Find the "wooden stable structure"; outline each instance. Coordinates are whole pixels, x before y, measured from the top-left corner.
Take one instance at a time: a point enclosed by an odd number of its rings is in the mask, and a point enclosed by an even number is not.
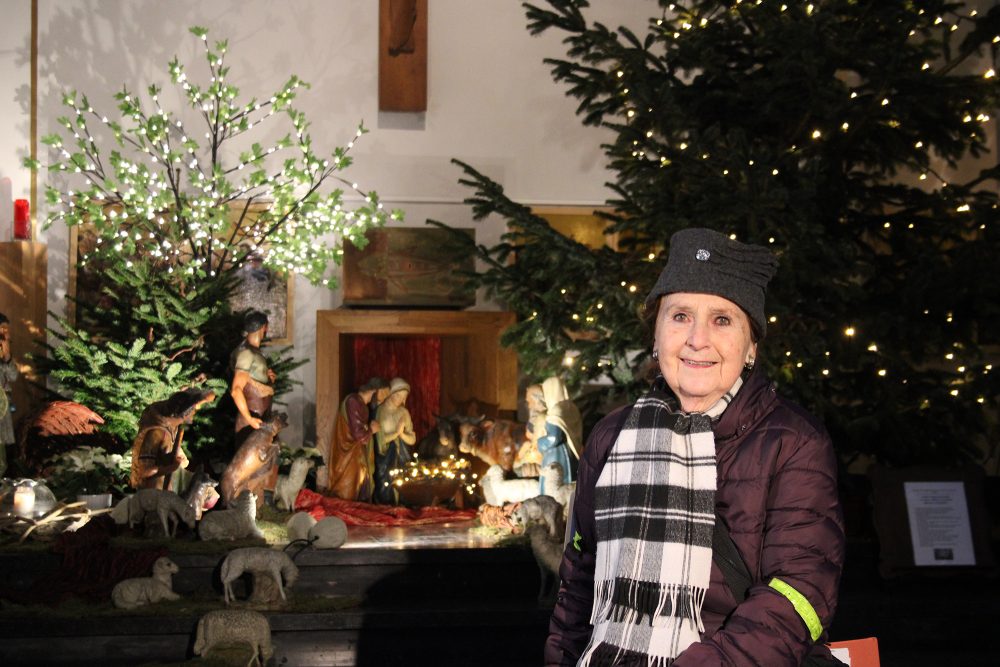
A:
[[[45,340],[47,316],[47,244],[29,241],[0,242],[0,309],[10,320],[12,352],[20,371],[20,376],[14,384],[12,399],[17,411],[14,417],[15,422],[38,402],[40,392],[30,384],[39,378],[27,353],[44,356],[45,350],[36,343]]]
[[[441,339],[441,397],[440,414],[448,414],[456,409],[457,403],[474,398],[484,403],[499,405],[500,414],[516,412],[518,399],[517,353],[500,345],[501,332],[516,321],[514,313],[490,311],[374,310],[342,310],[317,311],[316,328],[316,387],[317,443],[327,442],[331,436],[340,402],[347,393],[357,388],[350,386],[353,377],[352,338],[361,335],[397,337],[418,336],[435,336]]]

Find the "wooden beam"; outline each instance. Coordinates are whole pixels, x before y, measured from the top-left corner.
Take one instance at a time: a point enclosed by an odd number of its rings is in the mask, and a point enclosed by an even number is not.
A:
[[[427,0],[380,0],[379,11],[379,111],[420,112],[427,109]]]

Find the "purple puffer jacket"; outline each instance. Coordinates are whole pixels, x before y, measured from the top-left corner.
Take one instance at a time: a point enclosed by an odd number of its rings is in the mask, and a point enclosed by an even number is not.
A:
[[[767,585],[776,576],[800,593],[812,606],[826,633],[835,612],[845,547],[845,538],[837,491],[835,458],[827,432],[803,409],[779,396],[761,368],[754,370],[715,427],[718,479],[716,506],[755,581],[746,600],[738,605],[721,572],[713,561],[710,584],[702,611],[705,629],[701,642],[691,645],[673,662],[674,667],[765,665],[769,667],[798,667],[809,653],[829,655],[821,640],[814,643],[805,622],[788,598]],[[546,665],[575,665],[589,640],[596,548],[593,503],[595,483],[630,409],[620,408],[596,424],[581,459],[572,520],[581,550],[568,543],[560,569],[561,585],[545,649]]]

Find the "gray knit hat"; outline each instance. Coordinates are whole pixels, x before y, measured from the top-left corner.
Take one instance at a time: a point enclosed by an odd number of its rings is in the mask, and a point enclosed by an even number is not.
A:
[[[653,307],[660,296],[677,292],[707,293],[723,297],[740,306],[747,314],[758,337],[762,338],[766,332],[765,297],[767,284],[777,270],[777,260],[769,250],[761,246],[740,243],[716,231],[702,228],[689,228],[677,232],[671,237],[667,264],[646,299],[647,308]]]

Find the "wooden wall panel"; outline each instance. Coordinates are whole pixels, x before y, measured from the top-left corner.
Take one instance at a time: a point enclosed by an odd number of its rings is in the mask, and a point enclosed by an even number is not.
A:
[[[427,54],[428,50],[427,31],[427,0],[380,0],[379,13],[379,110],[397,112],[421,112],[427,109]]]
[[[36,345],[36,341],[44,340],[47,317],[47,244],[27,241],[0,242],[0,309],[10,320],[13,355],[22,374],[15,384],[12,398],[17,410],[14,415],[15,423],[41,399],[40,392],[29,383],[39,378],[27,354],[44,355],[45,349]]]

